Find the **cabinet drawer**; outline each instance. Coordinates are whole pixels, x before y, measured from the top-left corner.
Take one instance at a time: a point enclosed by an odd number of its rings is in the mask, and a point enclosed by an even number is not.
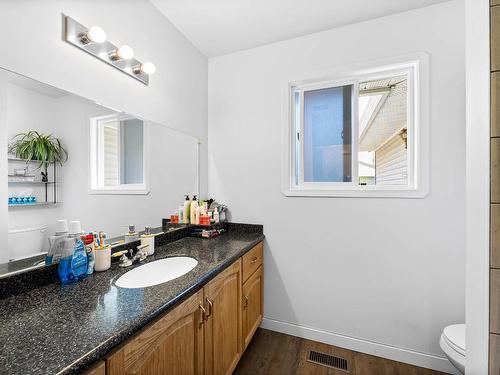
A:
[[[263,243],[261,242],[258,244],[242,257],[242,265],[243,263],[242,270],[243,282],[245,282],[258,268],[263,262]]]

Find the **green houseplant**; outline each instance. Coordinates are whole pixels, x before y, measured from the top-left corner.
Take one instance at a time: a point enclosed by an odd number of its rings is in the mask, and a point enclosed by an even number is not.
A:
[[[38,162],[38,169],[43,169],[42,175],[45,180],[47,177],[47,173],[48,165],[52,163],[57,163],[61,165],[67,160],[68,154],[62,145],[59,139],[50,134],[42,134],[36,131],[29,131],[25,133],[20,133],[13,137],[9,145],[9,153],[14,155],[19,158],[26,160],[27,163],[34,161]]]

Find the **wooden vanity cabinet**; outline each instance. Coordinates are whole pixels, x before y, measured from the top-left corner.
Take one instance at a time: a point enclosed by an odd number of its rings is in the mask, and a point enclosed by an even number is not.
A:
[[[242,324],[242,336],[244,349],[247,347],[260,324],[261,324],[263,316],[263,268],[261,265],[248,279],[243,285],[243,303],[242,309],[243,313]]]
[[[203,297],[203,291],[201,290],[192,296],[144,330],[137,336],[106,358],[106,375],[118,375],[133,374],[138,375],[173,374],[192,374],[203,375],[203,331],[204,314],[202,305]]]
[[[262,320],[262,295],[263,285],[262,244],[260,243],[206,284],[203,288],[166,314],[144,329],[133,338],[106,357],[106,375],[154,375],[159,374],[184,375],[230,375],[234,370],[242,354]],[[245,270],[247,277],[244,283],[243,278]]]
[[[242,296],[241,259],[235,262],[207,284],[204,288],[207,316],[205,327],[205,375],[212,375],[231,374],[235,368],[242,354]]]
[[[104,375],[106,374],[105,369],[105,362],[102,360],[95,362],[89,369],[83,371],[82,375]]]

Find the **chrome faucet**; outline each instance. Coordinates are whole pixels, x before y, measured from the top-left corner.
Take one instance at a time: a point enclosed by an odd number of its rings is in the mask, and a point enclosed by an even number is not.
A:
[[[132,261],[133,262],[135,262],[137,259],[140,263],[141,262],[146,259],[148,254],[147,249],[149,246],[148,244],[144,244],[137,247],[137,253],[133,256]]]
[[[121,256],[119,266],[122,267],[128,267],[135,263],[136,262],[140,262],[144,261],[147,257],[148,254],[147,249],[149,246],[148,244],[144,244],[137,247],[137,251],[135,255],[133,255],[133,251],[131,248],[129,251],[131,258],[127,257],[126,253]]]

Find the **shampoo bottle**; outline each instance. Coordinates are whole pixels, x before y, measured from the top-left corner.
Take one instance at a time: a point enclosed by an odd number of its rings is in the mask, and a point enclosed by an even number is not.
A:
[[[197,224],[196,221],[196,213],[198,205],[198,204],[196,196],[195,194],[191,203],[189,213],[190,211],[190,223],[193,224]]]
[[[183,213],[182,222],[185,224],[189,224],[190,220],[190,211],[191,201],[188,194],[185,196],[185,200],[183,208]]]

